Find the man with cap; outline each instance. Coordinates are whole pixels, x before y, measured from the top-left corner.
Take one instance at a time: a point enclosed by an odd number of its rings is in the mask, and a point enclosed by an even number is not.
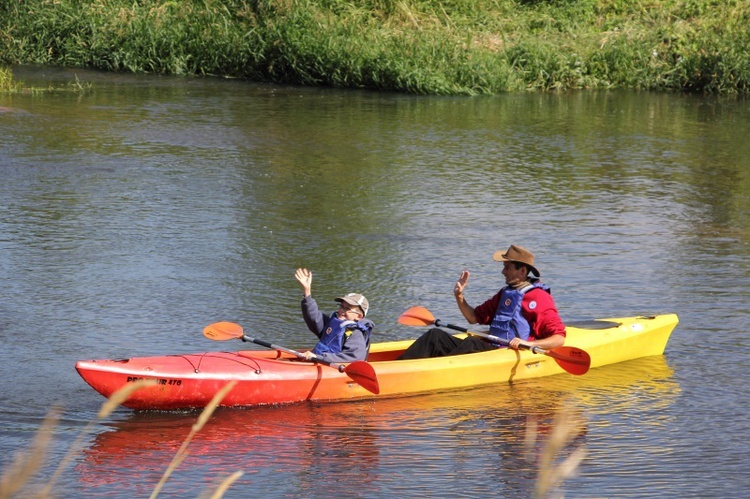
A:
[[[328,315],[319,311],[316,301],[311,295],[312,272],[305,268],[296,269],[295,277],[302,286],[303,290],[303,298],[301,304],[303,317],[308,327],[320,340],[312,351],[304,352],[304,357],[308,359],[319,358],[332,362],[351,362],[366,359],[369,352],[370,335],[375,323],[365,317],[369,309],[369,304],[366,298],[358,293],[350,293],[335,299],[339,304],[338,309]]]
[[[489,334],[508,340],[510,348],[518,349],[521,345],[549,349],[564,345],[566,331],[552,298],[550,288],[539,282],[540,273],[534,265],[534,255],[528,249],[512,244],[507,251],[498,251],[493,254],[493,260],[504,263],[502,273],[505,279],[505,286],[491,298],[476,307],[471,307],[463,296],[470,274],[465,269],[454,286],[454,293],[459,309],[470,324],[490,325]],[[433,328],[416,340],[399,358],[406,359],[452,355],[484,351],[504,346],[491,343],[477,336],[470,336],[463,340],[437,328]]]

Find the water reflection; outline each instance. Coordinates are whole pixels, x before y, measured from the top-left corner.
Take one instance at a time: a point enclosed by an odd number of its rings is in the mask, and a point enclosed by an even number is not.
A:
[[[347,495],[355,482],[359,496],[383,492],[410,493],[428,482],[444,492],[459,492],[456,485],[476,479],[472,493],[498,493],[527,495],[533,488],[543,446],[552,430],[553,418],[566,404],[582,412],[586,419],[572,445],[586,445],[593,421],[594,433],[604,422],[597,416],[615,403],[620,413],[662,414],[680,392],[663,357],[654,357],[593,370],[585,377],[555,376],[546,383],[531,381],[518,384],[413,397],[330,404],[303,403],[285,406],[219,410],[189,444],[189,456],[164,490],[178,493],[186,480],[210,488],[216,479],[240,469],[247,473],[232,487],[238,491],[250,491],[261,482],[266,493],[321,493],[322,483],[326,494]],[[156,484],[196,420],[197,413],[134,413],[97,434],[76,470],[82,485],[88,492],[110,492],[136,482],[144,491]],[[610,452],[617,453],[617,441],[609,443]],[[536,437],[529,448],[529,435]]]
[[[413,337],[415,330],[396,325],[396,317],[411,305],[425,305],[447,321],[460,320],[450,289],[463,268],[473,272],[470,294],[474,303],[496,292],[502,278],[490,252],[514,242],[533,248],[565,321],[676,311],[682,320],[665,351],[674,375],[659,365],[634,364],[594,370],[580,379],[558,378],[507,387],[393,401],[345,405],[362,416],[341,420],[320,405],[288,433],[283,421],[288,408],[243,411],[239,414],[274,414],[255,437],[268,464],[254,460],[250,442],[229,423],[205,449],[213,468],[201,468],[200,454],[193,454],[171,487],[208,486],[219,471],[237,468],[230,456],[209,453],[215,444],[243,457],[245,497],[257,489],[292,495],[309,479],[326,469],[347,468],[355,456],[374,451],[371,490],[420,494],[419,485],[463,496],[471,487],[496,496],[496,486],[528,491],[533,464],[512,460],[522,432],[507,430],[546,424],[563,398],[586,410],[585,442],[590,453],[581,478],[568,482],[574,496],[690,494],[710,483],[718,496],[750,487],[738,464],[746,461],[744,416],[736,401],[750,397],[745,379],[750,263],[750,104],[749,100],[627,92],[510,95],[465,99],[255,85],[240,81],[120,75],[55,68],[24,68],[16,77],[38,87],[75,80],[94,83],[94,91],[83,95],[0,95],[0,106],[22,110],[0,114],[0,364],[7,366],[0,408],[2,456],[22,446],[50,406],[63,401],[76,422],[59,428],[62,449],[103,402],[72,370],[76,360],[205,351],[217,347],[199,334],[203,326],[218,320],[234,320],[262,338],[300,350],[315,343],[300,319],[295,268],[304,265],[316,272],[315,294],[324,308],[346,288],[363,292],[371,300],[376,341]],[[61,495],[74,495],[85,477],[112,489],[122,483],[130,465],[145,477],[111,495],[130,497],[134,488],[149,493],[182,437],[164,430],[171,447],[149,446],[137,433],[174,424],[187,435],[190,417],[132,415],[105,431],[88,452],[123,468],[107,470],[87,460]],[[108,433],[127,434],[131,449],[147,463],[106,457]],[[328,419],[368,434],[369,448],[357,448],[357,435],[320,423]],[[705,427],[719,422],[723,430],[705,444]],[[486,464],[501,458],[516,474]],[[285,437],[270,437],[272,418]],[[293,467],[313,465],[311,476]],[[239,423],[244,433],[253,434],[253,425]]]

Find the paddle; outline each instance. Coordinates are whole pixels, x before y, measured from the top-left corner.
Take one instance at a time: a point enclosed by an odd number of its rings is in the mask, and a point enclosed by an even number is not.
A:
[[[530,349],[533,353],[546,355],[552,358],[566,371],[575,375],[585,374],[589,369],[591,360],[587,352],[579,348],[562,346],[546,350],[535,346],[531,348],[522,344],[522,348]],[[455,330],[482,337],[503,345],[509,345],[509,341],[486,333],[473,332],[459,326],[445,323],[435,318],[430,311],[423,307],[416,306],[408,309],[397,319],[400,324],[412,326],[426,326],[430,325],[443,326]]]
[[[301,359],[307,360],[302,353],[297,351],[273,344],[266,341],[248,336],[244,334],[242,326],[238,324],[230,322],[218,322],[205,327],[203,331],[204,336],[212,340],[219,341],[224,341],[232,339],[240,339],[245,342],[249,341],[271,349],[277,350],[291,354]],[[379,394],[379,383],[376,374],[372,365],[364,361],[355,361],[346,365],[334,363],[320,358],[308,359],[313,362],[322,364],[336,369],[340,372],[347,374],[350,378],[367,390],[375,394]]]

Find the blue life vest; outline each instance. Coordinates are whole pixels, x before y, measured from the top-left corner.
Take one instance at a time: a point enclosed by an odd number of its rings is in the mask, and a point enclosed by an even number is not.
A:
[[[320,340],[315,346],[312,351],[316,355],[320,356],[325,353],[330,353],[337,354],[342,352],[342,348],[346,338],[351,335],[353,329],[359,329],[364,335],[366,344],[369,350],[371,328],[363,321],[358,322],[349,320],[341,320],[335,312],[330,317],[328,324]]]
[[[509,341],[515,337],[518,337],[525,341],[529,338],[531,327],[527,320],[523,317],[521,305],[525,294],[529,291],[535,288],[541,288],[548,292],[550,288],[540,283],[536,283],[525,286],[523,289],[518,289],[507,286],[501,290],[499,304],[494,317],[490,325],[489,334],[502,338]]]

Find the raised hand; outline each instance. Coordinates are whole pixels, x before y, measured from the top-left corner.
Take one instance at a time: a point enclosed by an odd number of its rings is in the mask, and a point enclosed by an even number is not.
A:
[[[468,283],[469,278],[470,274],[467,270],[463,270],[460,277],[457,281],[454,287],[454,294],[456,298],[460,298],[463,296],[463,292]]]
[[[295,277],[298,282],[302,285],[303,291],[303,296],[308,296],[311,294],[312,272],[305,268],[298,268],[295,273]]]

